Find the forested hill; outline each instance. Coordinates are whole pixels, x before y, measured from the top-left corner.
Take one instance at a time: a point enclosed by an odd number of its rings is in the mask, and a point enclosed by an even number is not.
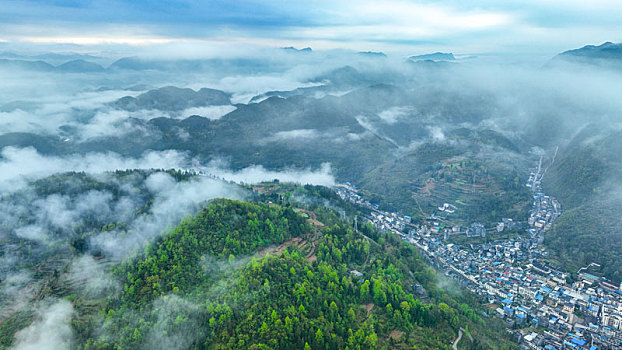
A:
[[[474,338],[462,337],[460,349],[513,348],[499,320],[483,316],[476,300],[444,281],[445,289],[457,291],[450,294],[438,286],[442,278],[424,264],[413,247],[390,235],[377,232],[368,224],[355,230],[334,211],[316,203],[333,206],[340,204],[329,189],[311,186],[300,187],[284,184],[265,184],[258,198],[274,198],[276,204],[216,200],[146,247],[142,253],[120,264],[112,266],[109,278],[119,287],[106,289],[106,293],[95,293],[86,286],[65,277],[62,271],[36,301],[40,306],[57,299],[72,307],[69,325],[72,334],[71,347],[81,349],[372,349],[380,348],[418,349],[450,349],[461,326]],[[1,345],[10,346],[14,338],[8,330],[26,326],[37,317],[27,313],[16,313],[0,326]]]
[[[459,327],[468,327],[478,340],[468,345],[478,349],[505,346],[499,334],[486,328],[486,321],[465,304],[460,304],[435,286],[435,275],[419,259],[413,248],[389,237],[382,237],[368,225],[356,233],[330,211],[320,206],[314,213],[299,215],[290,207],[221,200],[214,203],[191,219],[187,219],[160,241],[148,247],[143,255],[117,268],[117,274],[123,281],[123,291],[116,297],[110,299],[98,314],[106,316],[82,315],[77,321],[89,326],[79,330],[81,344],[89,349],[124,348],[159,348],[167,344],[185,344],[181,348],[250,349],[367,349],[395,347],[400,348],[449,348]],[[413,283],[422,283],[429,294],[424,302],[412,294]],[[324,222],[313,220],[313,227],[304,219],[310,215]],[[363,278],[350,273],[355,268],[362,272]],[[138,313],[140,317],[127,317]]]

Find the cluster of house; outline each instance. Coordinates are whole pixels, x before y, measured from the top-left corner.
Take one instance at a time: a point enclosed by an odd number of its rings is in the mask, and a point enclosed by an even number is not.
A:
[[[542,258],[548,257],[548,252],[541,247],[543,233],[561,213],[561,207],[557,200],[543,193],[540,184],[540,170],[532,172],[528,184],[533,193],[534,201],[525,236],[486,243],[472,244],[466,247],[446,243],[447,234],[465,233],[469,236],[485,236],[487,229],[481,224],[475,223],[464,229],[459,226],[441,228],[438,224],[414,226],[409,217],[379,210],[377,206],[362,199],[354,187],[348,184],[337,188],[341,197],[373,209],[370,220],[377,228],[400,235],[403,239],[418,247],[431,263],[446,271],[446,275],[454,277],[467,288],[489,300],[492,312],[507,322],[509,331],[522,348],[554,350],[569,349],[622,349],[622,283],[616,287],[603,277],[598,277],[585,272],[580,274],[578,280],[571,283],[569,274],[555,269],[543,262]],[[520,225],[510,219],[502,219],[493,230],[498,232]],[[444,210],[454,210],[447,206],[443,206]]]
[[[528,233],[533,237],[537,236],[542,237],[542,233],[550,228],[553,222],[561,213],[561,205],[556,199],[543,193],[541,186],[541,175],[539,171],[535,172],[531,172],[527,185],[531,190],[534,200],[531,213],[528,219],[529,228]]]

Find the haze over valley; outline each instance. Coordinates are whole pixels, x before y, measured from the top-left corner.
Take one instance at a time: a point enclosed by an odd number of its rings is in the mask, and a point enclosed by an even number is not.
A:
[[[7,19],[0,32],[0,348],[15,349],[374,349],[378,348],[465,349],[614,349],[622,347],[622,197],[622,44],[601,40],[604,26],[610,26],[608,41],[620,40],[615,18],[603,15],[603,25],[593,25],[591,41],[582,35],[553,42],[568,19],[559,17],[559,25],[529,46],[520,31],[556,6],[533,8],[522,14],[488,4],[466,9],[457,4],[435,5],[393,1],[384,7],[344,2],[320,20],[308,5],[255,4],[165,5],[152,11],[148,20],[131,19],[137,9],[121,2],[109,5],[128,15],[124,20],[97,2],[88,5],[12,4],[6,13],[23,14],[26,8],[57,9],[64,32],[41,33],[47,20],[36,10],[21,22]],[[64,17],[69,13],[101,14],[110,20],[94,20],[93,28],[111,28],[110,36],[79,33],[85,22]],[[417,32],[398,10],[450,20],[445,26],[421,19]],[[343,18],[341,5],[360,19],[360,25]],[[400,38],[406,27],[428,39]],[[183,12],[196,29],[174,20]],[[257,17],[242,16],[244,6],[252,6]],[[391,14],[397,16],[394,25],[378,24]],[[219,10],[221,15],[195,14],[191,11]],[[173,19],[159,17],[168,5]],[[334,21],[343,30],[329,36]],[[300,25],[292,26],[286,18],[299,18]],[[499,38],[516,40],[514,49]]]

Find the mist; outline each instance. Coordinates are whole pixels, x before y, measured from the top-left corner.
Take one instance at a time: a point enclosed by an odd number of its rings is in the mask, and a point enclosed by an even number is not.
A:
[[[62,72],[59,60],[45,70],[0,67],[0,155],[0,270],[1,322],[24,309],[35,311],[30,324],[15,334],[14,349],[69,348],[74,338],[71,323],[77,316],[68,296],[101,301],[124,292],[113,268],[141,255],[149,245],[166,235],[183,220],[218,198],[249,200],[253,196],[247,185],[270,181],[329,186],[349,181],[384,204],[393,205],[384,195],[402,195],[410,200],[421,176],[431,176],[445,160],[468,159],[485,162],[514,176],[513,169],[522,167],[517,176],[525,176],[534,160],[559,148],[561,157],[569,157],[577,144],[606,151],[607,161],[618,159],[607,144],[622,128],[622,69],[574,62],[522,60],[518,57],[495,58],[460,58],[452,62],[412,61],[405,55],[370,56],[347,50],[303,51],[276,48],[219,46],[220,50],[210,51],[174,44],[150,47],[116,47],[114,52],[97,52],[97,71]],[[198,306],[179,295],[165,295],[151,304],[158,325],[144,338],[147,348],[185,348],[200,334],[190,324],[184,332],[167,332],[178,315],[192,316]],[[621,203],[622,183],[614,171],[606,173],[606,184],[593,191],[597,195],[609,188],[607,203]],[[206,269],[229,276],[251,258],[239,257],[234,267],[205,256]],[[344,210],[330,203],[294,194],[293,201]],[[436,285],[453,295],[462,295],[457,285],[441,276]],[[212,286],[209,294],[218,297],[231,280]],[[450,155],[432,153],[433,162],[423,158],[427,146]],[[50,290],[60,285],[66,288],[57,299]],[[407,202],[403,213],[415,206]],[[135,311],[138,319],[146,311]]]
[[[66,349],[70,347],[73,334],[72,329],[68,323],[73,312],[73,308],[70,302],[64,300],[54,301],[49,301],[43,301],[35,322],[26,328],[20,331],[16,335],[16,342],[12,348],[16,350],[53,349]]]

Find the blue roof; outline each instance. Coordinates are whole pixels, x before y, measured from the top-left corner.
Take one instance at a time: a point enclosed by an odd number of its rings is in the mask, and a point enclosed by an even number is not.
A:
[[[504,310],[512,313],[513,313],[513,310],[510,308],[506,306],[505,305]]]
[[[503,298],[502,303],[508,304],[511,304],[512,302],[513,301],[507,298],[505,299],[504,300]]]
[[[571,342],[580,346],[581,346],[585,345],[586,341],[582,339],[574,338],[570,340],[572,341]]]
[[[589,350],[597,350],[597,347],[593,345],[592,345]]]
[[[524,320],[525,316],[525,315],[521,313],[518,313],[516,316],[519,318],[523,318]]]

